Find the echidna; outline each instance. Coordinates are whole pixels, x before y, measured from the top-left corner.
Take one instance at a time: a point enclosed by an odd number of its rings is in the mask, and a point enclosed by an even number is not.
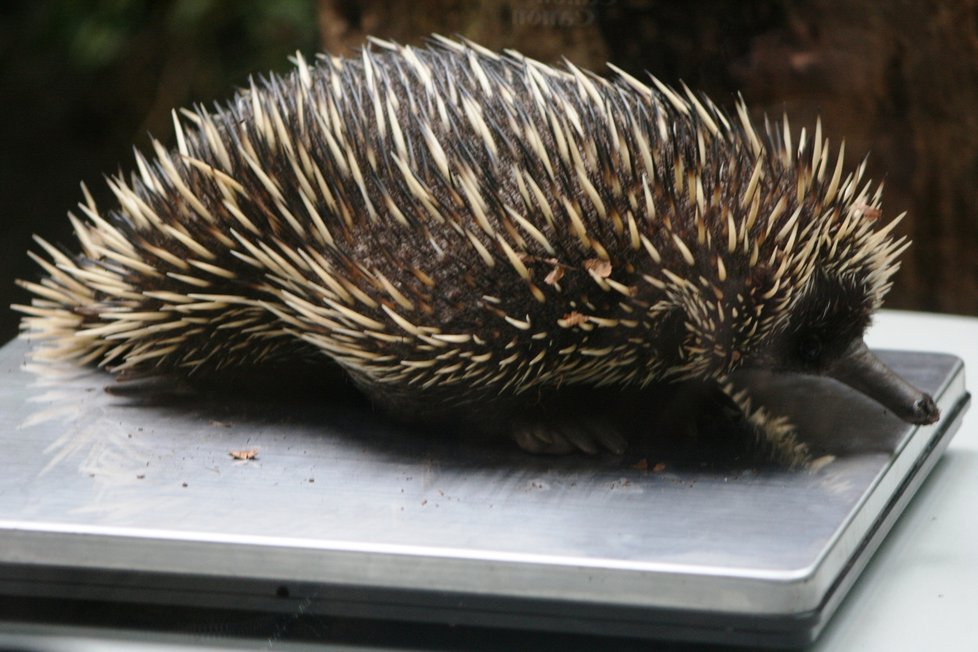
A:
[[[934,401],[883,366],[863,345],[862,334],[890,286],[905,239],[890,236],[900,217],[881,227],[881,187],[862,180],[865,164],[846,174],[842,147],[834,157],[819,125],[795,139],[787,121],[756,130],[742,101],[730,116],[707,98],[651,79],[649,85],[618,69],[610,81],[572,66],[551,67],[512,52],[497,54],[471,43],[438,38],[426,50],[377,41],[357,58],[322,56],[311,66],[298,54],[294,73],[253,83],[221,109],[174,112],[177,147],[169,152],[154,140],[155,160],[136,154],[137,174],[108,179],[119,205],[102,212],[87,193],[74,224],[82,253],[75,257],[37,239],[49,258],[33,256],[48,274],[40,283],[22,282],[35,296],[22,325],[31,337],[51,342],[42,355],[102,366],[115,372],[196,374],[318,352],[337,362],[372,400],[399,417],[459,419],[468,424],[510,431],[526,449],[623,448],[619,434],[566,420],[552,424],[546,401],[587,388],[656,389],[683,380],[718,384],[740,366],[825,374],[848,384],[911,423],[931,423],[939,417]]]

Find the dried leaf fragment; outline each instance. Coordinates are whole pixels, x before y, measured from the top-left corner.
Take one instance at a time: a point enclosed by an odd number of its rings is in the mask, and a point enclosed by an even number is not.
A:
[[[878,220],[882,215],[881,209],[862,203],[858,203],[853,205],[852,209],[860,211],[863,218],[873,221]]]
[[[237,460],[249,460],[256,459],[258,454],[258,448],[251,448],[253,449],[241,450],[234,450],[228,451],[231,457]]]
[[[558,324],[563,327],[567,328],[583,324],[587,321],[587,317],[584,315],[576,311],[571,311],[558,320]]]
[[[545,283],[552,286],[557,284],[563,277],[565,273],[563,268],[559,266],[555,265],[550,271],[547,275],[544,280]]]
[[[595,258],[584,260],[584,268],[593,275],[599,278],[608,278],[611,274],[613,269],[610,261]]]

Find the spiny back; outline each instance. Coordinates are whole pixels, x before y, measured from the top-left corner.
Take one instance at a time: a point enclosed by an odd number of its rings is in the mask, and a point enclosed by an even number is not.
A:
[[[351,60],[323,56],[312,68],[298,55],[296,72],[251,85],[223,109],[185,111],[175,120],[177,148],[170,152],[154,140],[155,160],[136,154],[137,175],[109,180],[120,204],[102,214],[90,199],[80,207],[87,220],[72,217],[83,253],[74,259],[45,243],[47,279],[26,285],[37,295],[24,326],[54,344],[47,355],[96,362],[121,371],[204,370],[318,349],[369,382],[497,393],[565,383],[628,384],[675,376],[716,376],[730,371],[792,323],[793,313],[828,281],[859,316],[878,308],[905,243],[888,236],[897,220],[877,231],[881,193],[860,182],[864,166],[843,179],[843,152],[833,161],[820,127],[794,141],[787,122],[758,133],[740,103],[735,121],[705,98],[619,73],[611,82],[569,66],[559,70],[512,53],[498,55],[471,44],[442,40],[429,50],[383,43]]]

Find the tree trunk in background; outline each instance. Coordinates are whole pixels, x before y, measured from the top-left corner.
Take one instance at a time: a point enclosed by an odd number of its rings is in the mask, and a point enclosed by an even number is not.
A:
[[[874,179],[885,179],[884,207],[888,216],[910,211],[902,230],[915,240],[907,254],[889,305],[978,314],[978,3],[971,1],[947,2],[823,2],[788,3],[784,28],[758,37],[742,74],[744,96],[775,111],[783,104],[789,114],[809,123],[819,110],[834,142],[844,136],[851,164],[865,152],[871,152],[868,169]]]
[[[533,58],[553,62],[565,57],[574,62],[605,62],[608,58],[608,50],[598,22],[598,11],[586,0],[527,2],[500,0],[469,1],[463,0],[433,0],[413,3],[402,0],[319,0],[319,27],[324,49],[334,54],[348,54],[360,47],[367,35],[390,39],[404,44],[423,45],[426,38],[435,33],[450,36],[460,35],[493,49],[514,48]]]
[[[884,211],[888,217],[910,211],[899,229],[913,238],[888,306],[978,314],[978,0],[959,0],[952,2],[831,0],[679,3],[635,0],[440,1],[411,4],[394,0],[319,0],[319,27],[325,49],[337,54],[350,53],[368,34],[419,45],[429,33],[462,34],[493,49],[511,47],[551,64],[565,57],[583,67],[603,73],[608,59],[637,75],[648,69],[670,84],[684,79],[691,87],[707,92],[719,105],[731,108],[739,90],[756,115],[788,113],[795,133],[804,125],[811,129],[818,114],[834,147],[845,138],[848,164],[854,166],[870,151],[869,172],[873,179],[885,179]]]

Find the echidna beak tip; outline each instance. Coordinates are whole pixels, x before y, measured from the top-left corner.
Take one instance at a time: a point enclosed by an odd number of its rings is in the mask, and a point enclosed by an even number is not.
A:
[[[932,397],[925,393],[921,398],[914,402],[913,407],[913,412],[911,418],[912,423],[920,425],[927,425],[932,424],[939,420],[940,416],[940,411]]]

